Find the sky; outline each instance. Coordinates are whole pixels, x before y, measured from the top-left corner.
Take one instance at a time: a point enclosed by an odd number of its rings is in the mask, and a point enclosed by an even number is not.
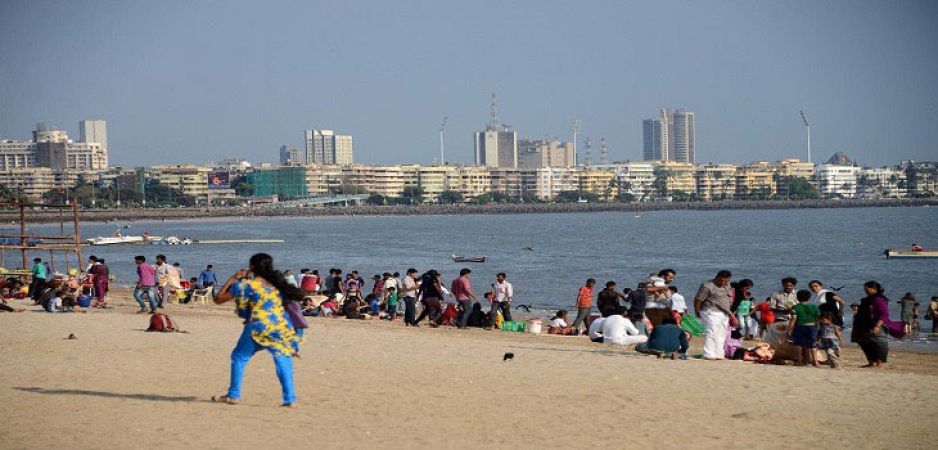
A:
[[[488,123],[491,94],[497,93],[499,120],[527,137],[554,136],[569,140],[571,118],[582,120],[581,139],[593,140],[593,162],[598,161],[600,137],[608,144],[610,161],[641,160],[641,121],[667,105],[696,112],[696,162],[744,162],[805,156],[805,131],[798,112],[805,109],[812,126],[812,148],[815,162],[841,150],[860,163],[878,166],[909,159],[938,161],[938,1],[499,1],[444,2],[436,1],[79,1],[3,0],[0,4],[0,137],[26,140],[39,121],[60,127],[77,138],[80,119],[107,119],[111,165],[198,163],[239,156],[254,161],[277,161],[281,144],[302,147],[304,129],[323,128],[353,136],[356,163],[433,163],[439,156],[439,124],[446,115],[446,161],[472,163],[473,133]]]

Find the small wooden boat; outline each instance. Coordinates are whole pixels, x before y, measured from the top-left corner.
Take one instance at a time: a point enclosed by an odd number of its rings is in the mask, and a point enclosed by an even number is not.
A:
[[[466,257],[462,256],[452,255],[451,257],[454,262],[462,262],[481,263],[485,263],[487,256],[473,257]]]
[[[888,249],[883,252],[887,259],[896,258],[938,258],[938,250],[933,250],[901,249]]]

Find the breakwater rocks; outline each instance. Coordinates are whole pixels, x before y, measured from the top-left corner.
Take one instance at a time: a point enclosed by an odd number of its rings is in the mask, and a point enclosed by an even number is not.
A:
[[[753,209],[851,208],[862,207],[895,207],[938,206],[938,199],[886,199],[882,200],[814,200],[792,201],[738,201],[692,202],[628,203],[556,203],[457,205],[332,206],[328,207],[296,207],[286,208],[273,206],[257,207],[171,208],[81,209],[82,221],[91,222],[141,220],[178,220],[208,218],[281,217],[351,216],[357,215],[370,216],[393,215],[397,216],[418,215],[503,214],[579,213],[586,212],[641,212],[675,210],[692,210],[707,211]],[[60,212],[37,209],[26,213],[30,223],[57,222],[60,217]],[[0,211],[0,221],[8,223],[18,221],[18,212],[10,210]],[[70,211],[64,219],[70,222]]]

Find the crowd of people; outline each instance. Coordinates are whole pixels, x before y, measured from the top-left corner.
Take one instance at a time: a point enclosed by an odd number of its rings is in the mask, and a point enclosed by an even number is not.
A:
[[[701,339],[704,360],[739,359],[763,362],[793,361],[797,365],[820,365],[819,353],[831,367],[839,366],[846,307],[852,309],[851,341],[858,344],[868,361],[864,367],[881,367],[888,361],[888,336],[900,339],[916,329],[918,303],[910,293],[900,299],[902,321],[891,321],[883,287],[873,280],[864,284],[865,298],[848,306],[835,289],[827,289],[819,279],[808,282],[808,289],[797,290],[798,279],[783,277],[780,289],[759,303],[751,292],[755,285],[749,278],[733,282],[731,272],[721,269],[714,278],[701,284],[692,300],[693,310],[674,284],[677,273],[671,268],[646,276],[634,289],[619,289],[613,280],[595,295],[596,279],[590,278],[577,290],[573,306],[577,313],[571,323],[567,310],[557,311],[546,325],[548,334],[584,336],[599,344],[634,346],[636,351],[664,357],[685,359],[692,339]],[[418,327],[426,320],[429,326],[480,327],[491,330],[512,319],[514,289],[505,272],[482,284],[486,288],[476,291],[470,268],[463,268],[448,285],[437,270],[376,273],[368,283],[356,270],[344,275],[342,269],[332,267],[324,277],[318,270],[302,269],[298,276],[274,269],[272,257],[259,253],[251,258],[248,269],[240,270],[221,284],[211,264],[196,277],[185,279],[180,264],[169,264],[165,255],[157,255],[151,265],[143,255],[135,257],[137,279],[133,295],[140,308],[139,313],[156,313],[168,302],[188,302],[195,294],[211,297],[217,305],[233,301],[245,327],[232,354],[231,382],[227,393],[213,399],[232,404],[241,401],[240,384],[247,363],[257,351],[267,349],[273,357],[283,389],[284,406],[295,406],[291,358],[298,355],[308,316],[401,320],[405,326]],[[29,298],[48,311],[74,311],[83,308],[106,308],[111,275],[105,260],[92,256],[83,273],[73,269],[65,275],[54,274],[48,264],[36,257],[28,285],[15,276],[0,280],[1,311],[20,311],[6,304],[9,298]],[[938,320],[938,297],[932,297],[925,318]],[[593,315],[594,298],[598,313]]]

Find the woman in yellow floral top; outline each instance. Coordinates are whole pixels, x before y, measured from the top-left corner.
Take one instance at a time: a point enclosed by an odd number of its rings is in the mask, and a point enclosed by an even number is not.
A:
[[[250,258],[250,271],[241,270],[228,280],[214,300],[216,304],[222,304],[234,299],[238,316],[244,319],[244,330],[231,355],[231,379],[227,395],[214,397],[214,401],[232,404],[241,403],[241,385],[246,365],[256,352],[265,349],[273,355],[277,375],[283,390],[283,406],[295,408],[296,402],[293,380],[292,358],[298,351],[299,340],[292,324],[284,309],[284,302],[302,298],[302,294],[297,288],[287,284],[282,274],[273,268],[273,258],[269,255],[260,252]]]

